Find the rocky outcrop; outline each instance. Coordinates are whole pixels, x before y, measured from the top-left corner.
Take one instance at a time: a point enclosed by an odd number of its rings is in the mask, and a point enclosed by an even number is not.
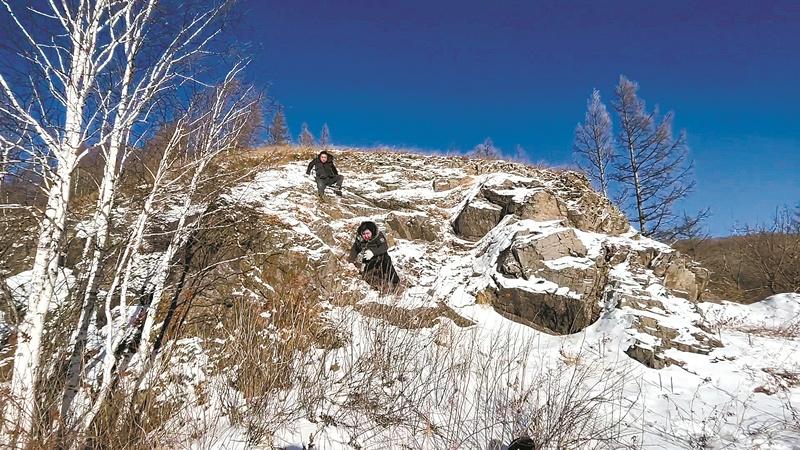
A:
[[[496,271],[508,278],[530,280],[534,285],[549,282],[557,285],[557,289],[543,291],[513,284],[496,283],[490,302],[498,312],[514,320],[553,334],[570,334],[581,330],[593,323],[599,316],[599,299],[606,283],[607,273],[604,256],[594,261],[585,258],[587,250],[572,228],[541,236],[530,234],[517,234],[509,247],[499,254]],[[552,265],[547,262],[567,257],[585,260],[580,264]]]
[[[558,335],[572,334],[582,330],[596,321],[599,316],[600,309],[585,299],[555,292],[538,292],[517,288],[501,288],[484,291],[481,295],[485,302],[490,303],[497,312],[509,319],[548,333]]]
[[[708,273],[679,252],[661,247],[644,247],[635,249],[628,246],[604,245],[598,254],[588,257],[589,252],[574,229],[566,228],[551,233],[519,232],[513,236],[511,244],[498,254],[496,271],[506,279],[495,279],[494,285],[479,294],[480,301],[491,306],[505,317],[545,332],[558,335],[579,332],[596,321],[604,307],[624,310],[631,318],[631,344],[626,353],[632,358],[649,367],[658,369],[671,364],[684,364],[678,359],[667,357],[667,350],[674,349],[688,353],[707,354],[721,343],[703,328],[704,319],[695,312],[695,325],[678,330],[661,323],[660,317],[666,318],[675,313],[659,297],[648,290],[648,286],[660,282],[673,295],[692,301],[696,300],[703,288]],[[635,276],[636,282],[611,279],[610,268],[624,262]],[[692,308],[691,304],[673,297],[671,302],[684,310]]]
[[[638,272],[642,281],[639,286],[624,285],[620,280],[611,280],[606,289],[605,294],[609,300],[608,304],[625,311],[631,316],[630,334],[633,339],[626,352],[630,357],[651,368],[659,369],[669,365],[684,365],[682,360],[666,356],[666,351],[672,349],[682,352],[704,355],[723,345],[704,324],[705,319],[689,300],[671,298],[662,299],[643,289],[643,285],[647,285],[648,280],[653,280],[654,274],[645,273],[643,268],[632,267],[631,271]],[[685,315],[683,327],[675,328],[664,323],[672,316],[680,313]],[[678,307],[680,312],[673,309]]]
[[[659,250],[655,248],[639,249],[635,250],[627,247],[608,246],[606,250],[609,256],[610,264],[616,264],[627,261],[635,268],[651,270],[663,283],[666,288],[674,295],[692,301],[699,301],[708,282],[710,274],[708,270],[702,267],[687,256],[675,250]]]
[[[662,278],[666,287],[675,295],[693,301],[699,301],[709,279],[709,271],[703,268],[686,256],[677,251],[660,253],[657,257],[652,260],[649,265],[652,269],[655,275]]]
[[[477,199],[471,201],[466,204],[454,222],[453,226],[455,233],[464,238],[477,240],[481,238],[498,224],[504,215],[503,208],[495,204]]]
[[[317,206],[309,210],[315,221],[304,220],[313,235],[298,235],[291,222],[286,223],[287,234],[275,236],[276,243],[287,242],[284,256],[271,258],[258,265],[258,273],[285,266],[313,274],[306,290],[311,297],[329,298],[330,288],[317,280],[350,279],[341,275],[345,269],[333,249],[350,243],[353,227],[365,217],[373,217],[383,228],[388,238],[416,241],[411,252],[400,242],[396,260],[410,289],[403,294],[403,308],[377,302],[360,304],[362,284],[345,282],[338,288],[348,296],[332,303],[344,305],[351,300],[360,314],[407,328],[430,327],[451,322],[463,326],[458,315],[472,312],[459,310],[470,298],[452,290],[466,288],[476,304],[485,305],[507,318],[556,336],[581,332],[608,314],[607,326],[615,328],[615,337],[628,346],[627,354],[648,367],[660,368],[670,364],[683,364],[683,353],[706,354],[720,343],[704,327],[705,320],[692,302],[700,298],[709,274],[686,257],[650,239],[625,234],[631,230],[624,215],[607,200],[594,191],[586,177],[576,172],[539,169],[495,161],[436,160],[440,168],[431,170],[433,158],[387,155],[372,155],[381,159],[380,172],[369,176],[375,165],[364,166],[364,157],[342,159],[353,163],[351,170],[360,181],[352,185],[371,187],[340,199],[335,207]],[[262,280],[275,288],[289,283],[288,277],[269,275]],[[461,240],[443,234],[449,213],[455,209],[451,225]],[[268,211],[275,211],[280,197],[263,194]],[[285,209],[293,212],[295,204],[286,202]],[[290,192],[302,199],[302,190]],[[402,188],[395,180],[403,178]],[[454,280],[440,280],[443,275]]]
[[[564,225],[587,231],[599,232],[611,235],[618,235],[628,230],[629,226],[625,216],[605,198],[596,193],[583,176],[574,172],[565,172],[557,178],[543,181],[531,178],[517,177],[495,180],[490,178],[473,198],[467,202],[456,219],[454,226],[456,233],[468,239],[479,239],[484,235],[507,214],[512,214],[522,219],[541,221],[560,220]],[[481,222],[479,226],[473,222]],[[468,234],[462,230],[469,230]]]
[[[410,240],[420,240],[432,242],[438,239],[437,233],[438,227],[429,216],[418,214],[403,214],[389,213],[385,220],[386,225],[400,238]]]
[[[691,339],[682,339],[678,330],[660,324],[657,319],[645,316],[638,316],[633,324],[634,329],[641,335],[648,336],[648,340],[636,339],[626,351],[627,355],[650,368],[660,369],[668,365],[684,365],[683,361],[665,356],[665,350],[674,349],[682,352],[707,355],[715,348],[722,347],[722,343],[717,339],[705,331],[699,329],[690,333]]]

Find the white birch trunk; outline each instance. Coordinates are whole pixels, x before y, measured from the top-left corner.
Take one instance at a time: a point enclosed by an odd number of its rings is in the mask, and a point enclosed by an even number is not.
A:
[[[5,79],[0,76],[0,80],[19,120],[32,127],[49,148],[50,153],[55,159],[55,176],[49,190],[45,216],[41,224],[28,299],[28,309],[17,334],[18,341],[11,384],[11,401],[7,402],[3,438],[11,438],[16,431],[20,433],[16,443],[21,447],[26,446],[33,428],[33,415],[36,409],[36,396],[35,385],[40,371],[42,334],[55,287],[64,237],[72,177],[86,132],[84,114],[86,100],[98,74],[108,62],[118,42],[113,40],[102,49],[98,49],[98,38],[104,27],[113,28],[116,22],[109,10],[108,0],[98,0],[93,6],[87,1],[82,1],[73,15],[67,11],[57,11],[54,2],[50,4],[67,33],[70,44],[67,67],[63,74],[52,75],[58,66],[51,61],[27,29],[18,19],[7,2],[3,1],[4,6],[36,52],[43,58],[36,63],[45,68],[52,89],[56,89],[52,77],[57,77],[64,87],[63,99],[64,117],[63,134],[57,140],[42,122],[31,116],[19,102]],[[59,52],[58,63],[63,67],[64,63]]]
[[[41,225],[33,267],[26,315],[17,332],[17,348],[15,356],[11,387],[11,397],[16,402],[9,402],[5,416],[7,424],[17,422],[16,428],[20,433],[19,446],[25,446],[32,430],[32,420],[35,409],[36,393],[34,389],[40,367],[41,341],[47,313],[54,293],[59,265],[59,255],[62,247],[67,215],[67,210],[71,189],[71,178],[77,159],[77,152],[82,137],[81,128],[85,96],[80,95],[76,86],[67,86],[67,114],[64,140],[58,154],[58,165],[54,182],[49,192],[45,217]],[[79,51],[79,56],[86,57],[83,53]],[[78,62],[85,60],[78,57]],[[14,429],[6,428],[13,433]]]
[[[80,429],[82,433],[86,433],[110,392],[114,377],[113,370],[117,363],[116,352],[131,328],[127,312],[127,303],[125,299],[136,259],[143,241],[147,224],[154,211],[154,205],[157,197],[164,185],[166,173],[169,168],[169,160],[172,152],[183,136],[182,128],[177,126],[170,142],[165,150],[154,179],[153,186],[134,224],[125,250],[118,263],[117,269],[108,294],[105,300],[105,313],[107,325],[106,341],[104,349],[103,368],[101,384],[97,395],[88,412],[82,417]],[[113,294],[120,287],[120,316],[116,321],[119,325],[115,327],[115,321],[112,316],[111,306]],[[82,442],[75,440],[73,448],[80,448]]]

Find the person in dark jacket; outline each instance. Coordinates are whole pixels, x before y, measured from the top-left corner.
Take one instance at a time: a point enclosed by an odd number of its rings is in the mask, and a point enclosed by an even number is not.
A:
[[[343,181],[343,176],[338,173],[333,161],[334,157],[323,149],[308,165],[306,175],[310,175],[313,168],[315,172],[315,178],[319,196],[323,196],[325,188],[329,186],[334,186],[334,193],[339,196],[343,195],[341,189]]]
[[[359,261],[364,264],[362,274],[365,280],[373,286],[383,291],[396,288],[400,282],[400,278],[394,268],[388,250],[388,245],[384,234],[378,230],[377,225],[369,220],[360,224],[357,231],[355,240],[352,246],[348,260],[356,265]]]

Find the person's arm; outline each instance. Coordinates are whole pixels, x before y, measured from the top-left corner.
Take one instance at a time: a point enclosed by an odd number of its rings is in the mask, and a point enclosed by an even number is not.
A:
[[[338,171],[334,163],[332,162],[331,161],[331,165],[334,176],[338,176]]]
[[[308,164],[307,168],[306,175],[310,175],[316,159],[312,159],[312,161]]]
[[[360,247],[359,242],[357,239],[353,244],[351,248],[350,253],[348,258],[348,262],[355,263],[360,252]]]

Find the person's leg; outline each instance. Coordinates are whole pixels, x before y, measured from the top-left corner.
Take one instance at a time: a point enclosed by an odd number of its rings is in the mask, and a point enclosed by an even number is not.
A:
[[[364,272],[363,277],[364,281],[365,281],[373,288],[377,290],[381,290],[381,281],[380,272],[379,268],[373,268],[372,270],[368,270]]]
[[[332,186],[333,188],[333,193],[337,195],[342,195],[342,180],[344,180],[344,177],[340,175],[336,175],[335,177],[329,179],[328,182],[328,186]]]
[[[388,289],[393,289],[399,284],[400,280],[391,260],[391,257],[387,254],[383,254],[381,260],[381,279],[387,290]]]
[[[324,191],[326,187],[326,182],[324,179],[318,178],[316,179],[318,194],[320,197],[324,195]]]
[[[398,274],[391,261],[390,259],[389,266],[390,272],[389,278],[393,286],[399,285],[401,281]]]

